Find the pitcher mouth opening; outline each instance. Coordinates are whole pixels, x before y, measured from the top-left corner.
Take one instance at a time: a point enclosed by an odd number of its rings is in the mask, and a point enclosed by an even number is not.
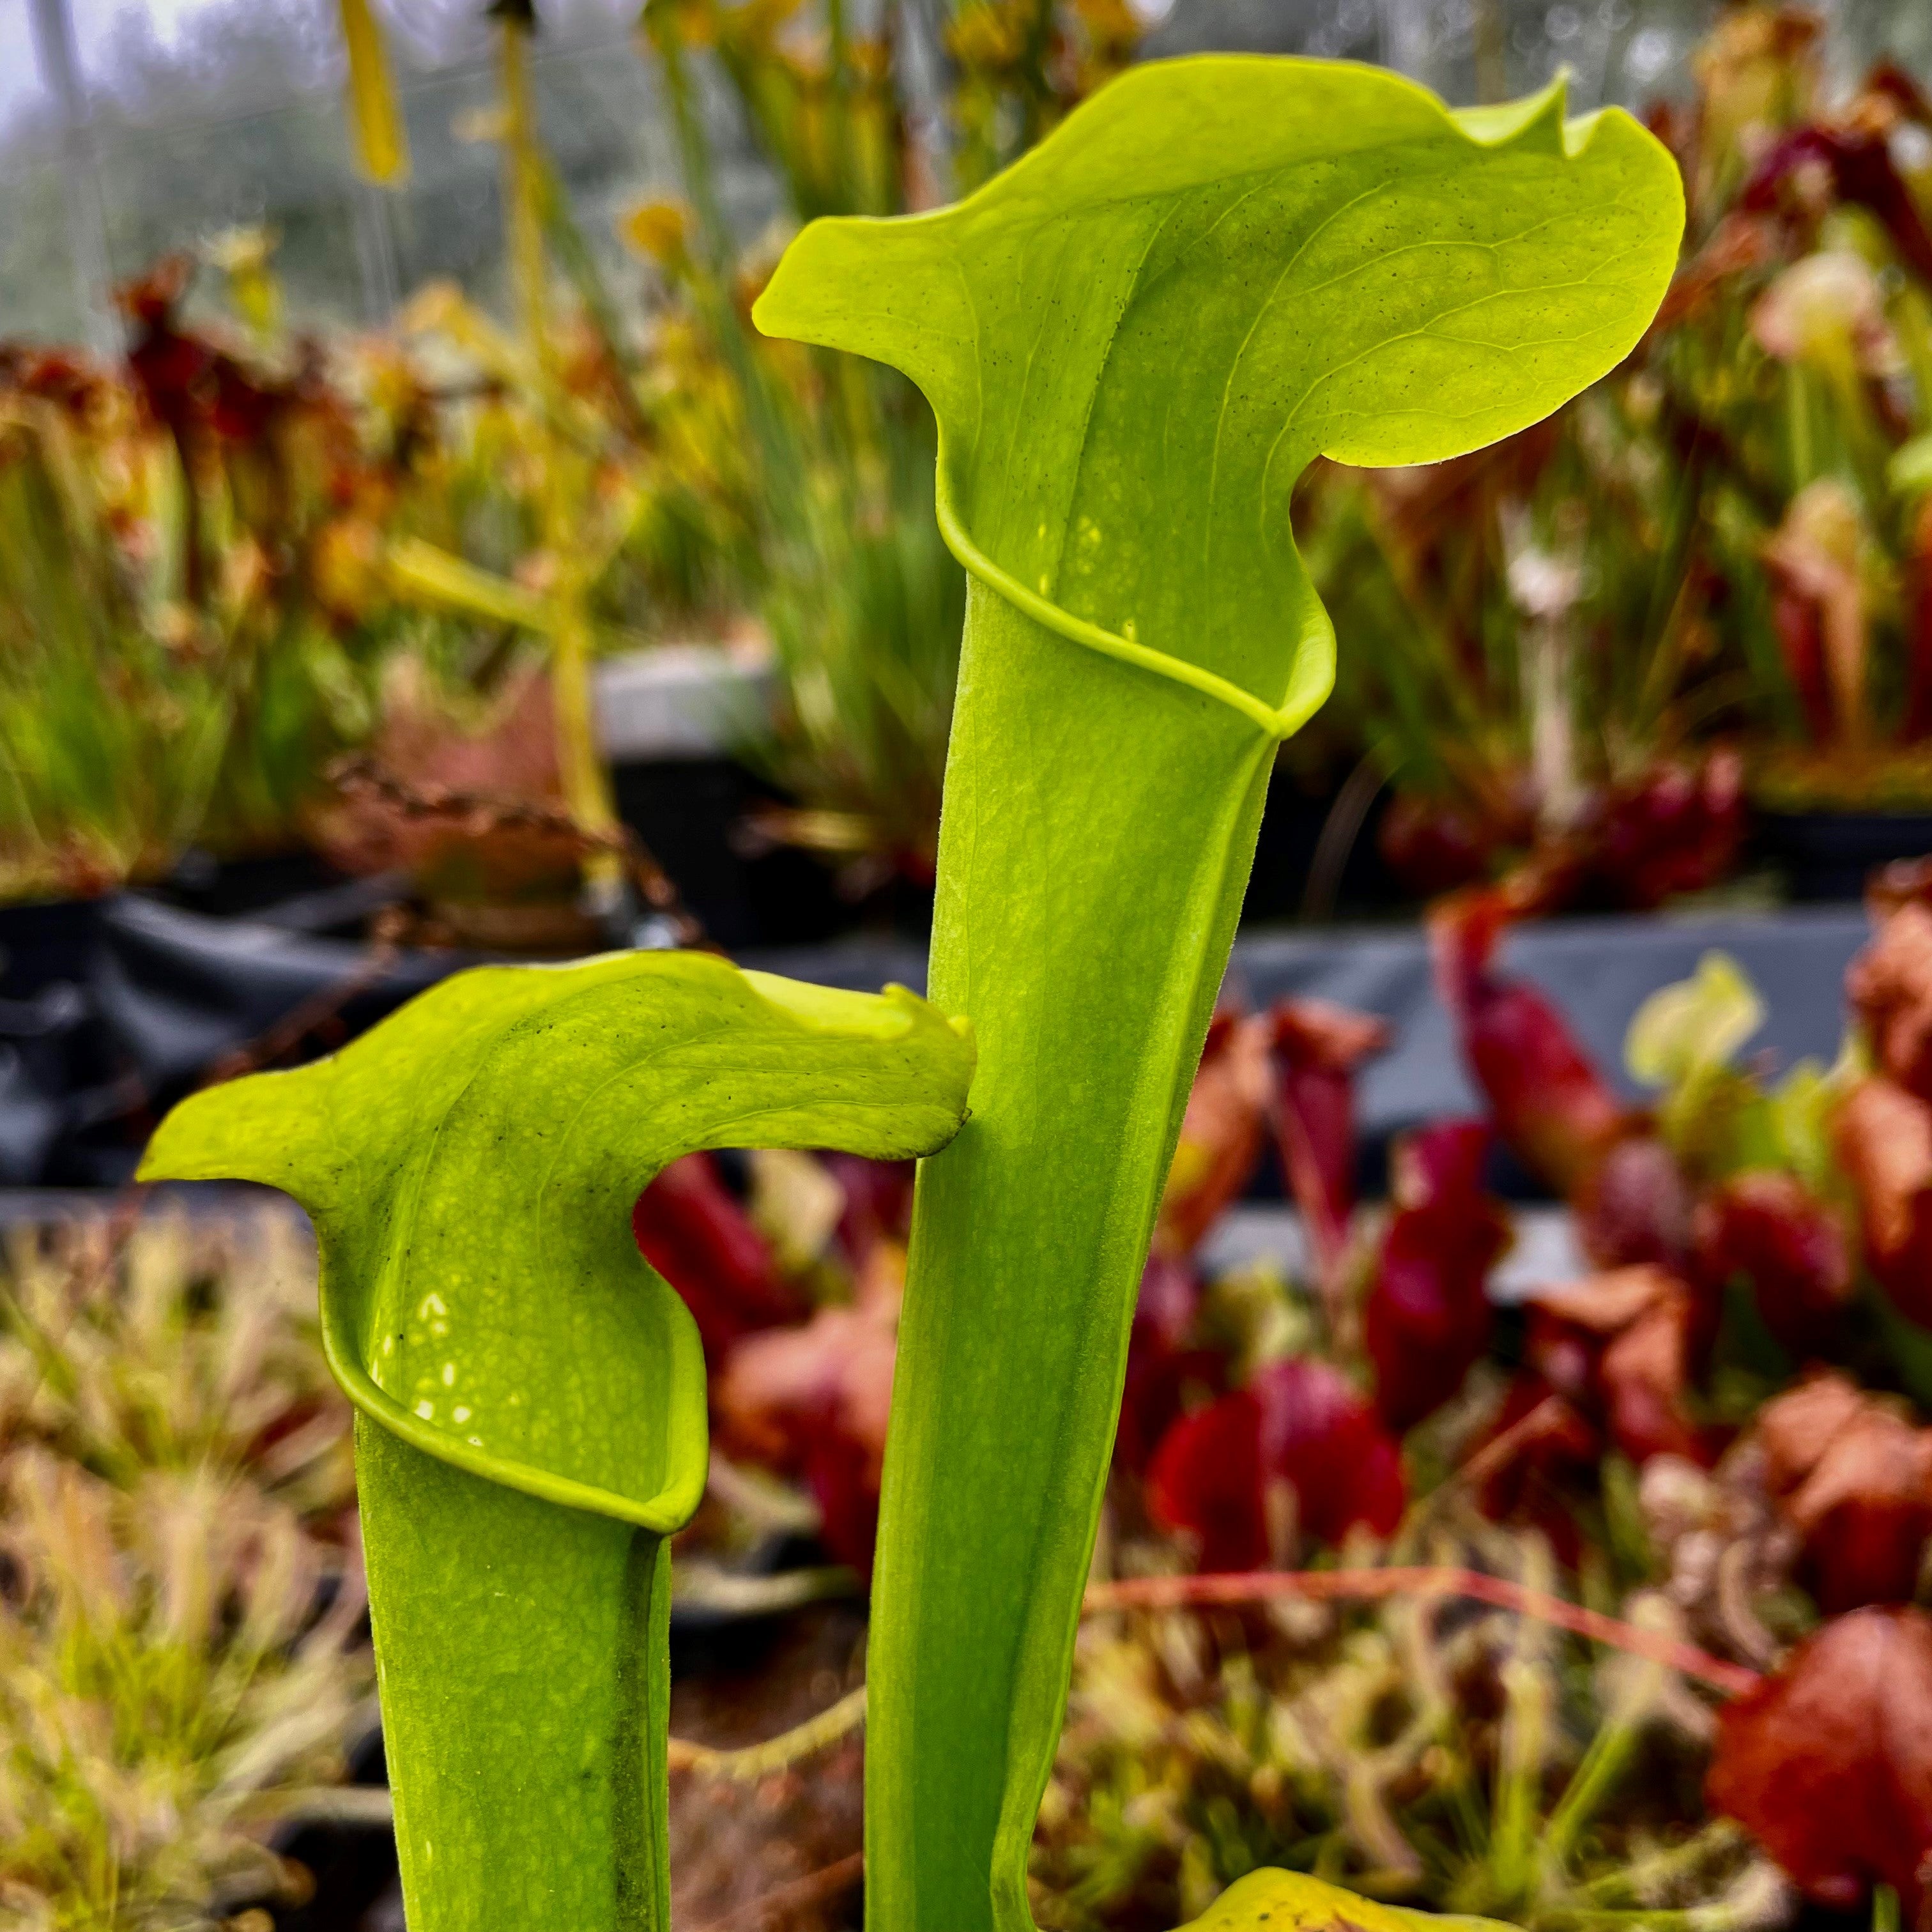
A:
[[[1327,698],[1333,684],[1333,634],[1323,617],[1318,617],[1298,642],[1296,662],[1324,667],[1318,677],[1298,677],[1282,704],[1272,706],[1240,685],[1184,659],[1081,619],[1026,586],[987,555],[973,538],[957,508],[942,424],[935,482],[935,514],[948,549],[968,573],[1040,625],[1072,643],[1200,692],[1240,714],[1276,742],[1294,735]]]

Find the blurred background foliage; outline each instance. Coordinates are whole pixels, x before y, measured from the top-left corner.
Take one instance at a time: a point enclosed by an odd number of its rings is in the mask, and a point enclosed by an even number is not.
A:
[[[1621,370],[1538,430],[1460,463],[1408,472],[1318,472],[1304,494],[1304,536],[1345,638],[1340,711],[1397,786],[1399,808],[1383,825],[1384,850],[1424,890],[1456,885],[1529,854],[1531,898],[1568,897],[1580,868],[1614,898],[1640,904],[1718,878],[1737,854],[1738,753],[1747,790],[1766,808],[1923,808],[1932,626],[1932,526],[1924,515],[1932,152],[1926,98],[1906,67],[1881,60],[1848,92],[1829,95],[1824,23],[1796,11],[1739,9],[1725,15],[1690,62],[1697,93],[1650,115],[1682,164],[1690,205],[1684,267],[1651,334]]]
[[[1344,639],[1334,703],[1283,754],[1283,796],[1320,820],[1306,902],[1330,908],[1349,846],[1372,840],[1414,893],[1491,881],[1438,915],[1446,988],[1467,1044],[1486,1028],[1498,1135],[1532,1167],[1557,1147],[1592,1274],[1497,1324],[1487,1277],[1506,1238],[1477,1122],[1441,1123],[1396,1156],[1395,1201],[1358,1219],[1346,1122],[1349,1070],[1384,1030],[1332,1008],[1223,1017],[1211,1037],[1135,1328],[1107,1560],[1125,1582],[1322,1556],[1396,1530],[1404,1560],[1482,1568],[1537,1588],[1572,1570],[1588,1603],[1762,1669],[1816,1616],[1922,1594],[1932,1436],[1883,1393],[1925,1381],[1924,991],[1932,886],[1913,872],[1884,939],[1853,976],[1852,1003],[1876,1066],[1800,1066],[1773,1089],[1736,1054],[1756,997],[1719,962],[1669,990],[1631,1042],[1655,1116],[1631,1113],[1490,953],[1509,917],[1565,904],[1646,907],[1733,880],[1760,828],[1808,814],[1932,810],[1932,20],[1921,4],[1768,7],[1518,0],[371,0],[165,9],[73,0],[77,114],[64,120],[28,57],[47,0],[0,0],[0,897],[90,894],[166,874],[194,847],[236,857],[304,846],[352,872],[394,867],[506,901],[562,885],[612,857],[588,749],[589,661],[697,640],[776,671],[773,715],[746,716],[741,751],[770,783],[756,836],[818,855],[854,896],[930,878],[963,596],[932,520],[930,419],[890,370],[757,338],[749,304],[794,228],[830,212],[891,213],[970,189],[1130,60],[1196,46],[1282,47],[1392,62],[1454,98],[1494,98],[1564,64],[1578,106],[1642,109],[1684,170],[1685,262],[1657,326],[1624,367],[1550,424],[1427,471],[1316,467],[1296,502],[1296,532]],[[0,1908],[32,1927],[229,1925],[294,1906],[300,1862],[274,1849],[302,1822],[380,1822],[380,1793],[344,1787],[372,1665],[361,1624],[345,1412],[315,1352],[308,1256],[278,1219],[80,1228],[0,1244]],[[1097,1621],[1082,1636],[1070,1724],[1035,1847],[1047,1922],[1167,1924],[1258,1859],[1555,1929],[1665,1920],[1733,1932],[1784,1922],[1793,1894],[1741,1830],[1708,1814],[1708,1712],[1672,1673],[1598,1654],[1512,1614],[1395,1602],[1348,1615],[1310,1605]],[[713,1352],[722,1457],[686,1583],[742,1534],[814,1524],[826,1555],[862,1572],[876,1502],[903,1258],[906,1176],[754,1160],[735,1194],[709,1156],[660,1178],[635,1223],[646,1252],[704,1264],[678,1284]],[[1204,1275],[1204,1230],[1245,1185],[1270,1128],[1316,1108],[1334,1172],[1280,1166],[1310,1227],[1330,1226],[1316,1280]],[[342,778],[345,757],[467,802],[460,820],[542,807],[489,852]],[[1783,1427],[1825,1473],[1790,1494],[1771,1480],[1769,1398],[1818,1352],[1821,1321],[1847,1374],[1780,1397]],[[1854,1708],[1833,1831],[1852,1833],[1879,1728]],[[344,44],[380,25],[395,96],[364,69],[348,88]],[[1867,1622],[1932,1658],[1932,1624]]]
[[[852,898],[930,875],[964,586],[932,524],[929,415],[894,374],[756,337],[748,308],[788,234],[817,214],[928,206],[982,182],[1131,58],[1202,46],[1277,47],[1388,61],[1460,100],[1520,91],[1566,65],[1576,107],[1622,100],[1646,112],[1684,164],[1690,211],[1684,270],[1657,326],[1624,368],[1552,423],[1465,462],[1408,472],[1314,472],[1298,502],[1298,533],[1345,640],[1337,698],[1284,756],[1283,784],[1324,824],[1305,909],[1330,910],[1343,860],[1371,838],[1402,891],[1508,878],[1520,908],[1652,903],[1724,882],[1746,857],[1750,818],[1932,806],[1932,119],[1920,87],[1932,46],[1923,9],[1473,0],[582,0],[520,11],[439,0],[268,7],[15,0],[0,19],[0,892],[88,892],[164,874],[190,845],[238,855],[304,844],[352,870],[394,862],[398,839],[340,798],[328,774],[346,752],[473,792],[550,799],[596,839],[613,815],[589,734],[588,658],[670,640],[730,644],[776,670],[774,715],[742,718],[742,754],[772,789],[740,836],[817,854]],[[485,893],[526,890],[533,868],[476,862]],[[371,167],[366,117],[383,100],[394,163]],[[356,36],[386,47],[388,76],[344,66]]]

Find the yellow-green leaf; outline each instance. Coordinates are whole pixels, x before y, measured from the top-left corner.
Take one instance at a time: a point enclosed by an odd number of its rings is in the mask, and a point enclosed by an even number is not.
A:
[[[970,1036],[902,988],[866,996],[800,986],[698,955],[635,952],[556,968],[482,968],[446,980],[329,1060],[242,1080],[192,1096],[163,1122],[141,1169],[144,1179],[248,1179],[284,1190],[308,1209],[320,1244],[324,1349],[358,1410],[358,1489],[410,1932],[472,1932],[502,1924],[540,1932],[616,1932],[668,1927],[664,1809],[668,1535],[688,1520],[703,1492],[706,1463],[705,1368],[689,1312],[637,1252],[629,1216],[638,1192],[668,1161],[698,1148],[825,1146],[893,1160],[933,1151],[962,1119],[974,1054]]]
[[[1625,1036],[1624,1061],[1632,1078],[1648,1086],[1672,1088],[1727,1065],[1762,1024],[1766,1014],[1762,1000],[1750,982],[1730,956],[1715,950],[1704,954],[1691,978],[1660,988],[1646,998],[1631,1020]]]
[[[920,1179],[886,1470],[870,1654],[866,1912],[872,1932],[1024,1932],[1028,1846],[1057,1740],[1122,1382],[1129,1327],[1160,1187],[1233,934],[1278,740],[1319,704],[1332,682],[1334,634],[1292,542],[1288,507],[1298,477],[1317,454],[1378,465],[1445,458],[1533,422],[1612,367],[1646,327],[1673,269],[1683,218],[1680,182],[1661,145],[1616,110],[1566,122],[1560,90],[1461,116],[1400,76],[1366,67],[1293,59],[1210,56],[1139,67],[1102,91],[1008,172],[956,206],[903,220],[816,221],[794,242],[753,312],[760,328],[895,364],[920,384],[939,420],[940,525],[972,577],[946,780],[930,976],[934,999],[973,1014],[981,1053],[973,1121]]]
[[[380,185],[400,186],[407,178],[410,162],[406,130],[382,32],[368,0],[338,0],[339,20],[348,62],[348,102],[358,167],[368,179]]]
[[[556,628],[556,611],[553,602],[510,580],[484,569],[424,539],[410,536],[395,540],[384,554],[385,572],[391,590],[400,598],[548,634]]]
[[[1265,1868],[1247,1874],[1230,1886],[1208,1910],[1180,1932],[1508,1932],[1498,1922],[1472,1916],[1439,1915],[1376,1902],[1306,1875]]]
[[[891,362],[914,377],[936,410],[943,440],[940,484],[967,565],[1120,640],[1153,649],[1303,716],[1326,694],[1332,638],[1288,538],[1289,494],[1316,454],[1377,466],[1436,461],[1536,422],[1618,362],[1647,326],[1674,267],[1682,223],[1682,187],[1670,154],[1617,110],[1565,122],[1562,83],[1509,106],[1453,115],[1424,89],[1390,72],[1340,63],[1214,55],[1137,68],[1103,90],[1013,167],[958,205],[913,218],[818,220],[794,242],[753,313],[760,328]]]

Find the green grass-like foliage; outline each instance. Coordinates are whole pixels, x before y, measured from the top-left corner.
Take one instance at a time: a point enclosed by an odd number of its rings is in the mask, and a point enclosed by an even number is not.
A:
[[[321,1257],[323,1343],[332,1370],[358,1407],[358,1484],[406,1905],[412,1932],[587,1932],[668,1927],[664,1817],[668,1537],[695,1510],[706,1472],[705,1376],[695,1327],[679,1298],[639,1257],[629,1228],[632,1203],[654,1174],[680,1154],[715,1146],[826,1147],[894,1160],[933,1151],[962,1119],[974,1054],[970,1036],[902,988],[868,996],[802,986],[698,955],[618,954],[565,968],[482,968],[448,980],[332,1059],[208,1090],[181,1105],[162,1125],[142,1168],[143,1178],[254,1180],[293,1195],[315,1221]]]
[[[1374,465],[1442,460],[1528,425],[1604,373],[1639,339],[1669,280],[1683,222],[1680,184],[1664,148],[1618,111],[1565,121],[1560,86],[1514,106],[1454,115],[1424,89],[1379,70],[1298,60],[1206,57],[1136,68],[1103,91],[1007,172],[958,206],[914,218],[815,222],[794,242],[754,313],[760,327],[896,364],[919,382],[939,419],[941,526],[973,577],[946,782],[930,990],[943,1010],[971,1013],[980,1052],[972,1123],[920,1179],[888,1460],[869,1664],[867,1910],[878,1932],[1023,1932],[1026,1853],[1058,1735],[1123,1376],[1130,1316],[1156,1207],[1244,890],[1276,744],[1322,702],[1333,677],[1333,633],[1291,542],[1287,506],[1297,477],[1317,454]]]

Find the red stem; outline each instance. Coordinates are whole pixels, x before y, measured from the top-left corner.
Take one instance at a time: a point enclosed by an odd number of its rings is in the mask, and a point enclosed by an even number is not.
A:
[[[702,1932],[754,1932],[754,1928],[783,1921],[829,1902],[860,1882],[863,1875],[863,1852],[855,1852],[780,1886],[704,1928]]]
[[[1311,1600],[1367,1600],[1411,1594],[1462,1596],[1509,1610],[1658,1663],[1730,1696],[1744,1694],[1760,1682],[1759,1673],[1675,1640],[1574,1604],[1553,1594],[1473,1570],[1449,1566],[1414,1566],[1336,1571],[1271,1571],[1136,1579],[1090,1585],[1084,1600],[1083,1613],[1237,1604],[1285,1595]]]

